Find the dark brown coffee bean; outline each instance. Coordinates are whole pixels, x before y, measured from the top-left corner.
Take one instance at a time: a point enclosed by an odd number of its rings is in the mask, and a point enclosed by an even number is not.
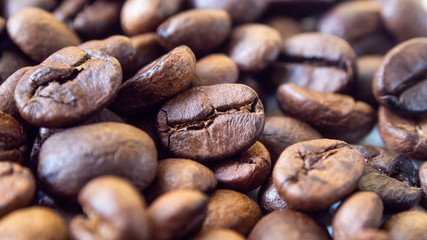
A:
[[[389,176],[391,176],[396,170],[397,163],[401,155],[394,151],[383,148],[378,146],[368,145],[352,145],[352,148],[361,152],[365,159],[365,164],[374,168]]]
[[[92,180],[82,188],[78,196],[78,200],[85,212],[87,217],[81,215],[77,216],[71,221],[70,226],[71,235],[75,240],[86,239],[149,239],[151,235],[151,229],[148,214],[145,208],[145,202],[135,187],[129,182],[123,179],[112,176],[104,176]]]
[[[235,28],[232,32],[227,47],[226,52],[230,57],[238,66],[241,71],[259,71],[265,69],[267,66],[275,61],[279,55],[280,50],[281,38],[280,34],[276,29],[264,24],[245,24]]]
[[[423,113],[427,113],[427,79],[424,77],[427,66],[427,38],[416,38],[400,44],[395,47],[386,54],[373,79],[373,91],[376,98],[380,104],[388,108],[410,114],[415,115],[419,115]]]
[[[419,168],[419,172],[420,184],[423,190],[423,196],[421,202],[421,203],[427,210],[427,163],[423,163]]]
[[[222,188],[230,189],[245,193],[255,189],[265,182],[269,175],[271,167],[271,163],[270,154],[263,144],[257,141],[255,144],[243,152],[233,157],[216,162],[212,168],[219,185]]]
[[[208,197],[204,194],[198,191],[190,190],[176,190],[164,194],[157,199],[149,206],[148,211],[149,217],[152,225],[153,235],[154,235],[153,239],[163,240],[172,239],[184,239],[190,233],[199,230],[206,216],[208,207]]]
[[[180,46],[141,69],[130,79],[125,82],[121,87],[118,95],[110,107],[114,111],[122,115],[135,115],[150,111],[154,109],[177,93],[187,88],[191,83],[191,79],[195,70],[196,59],[191,49],[185,46]]]
[[[17,210],[4,217],[0,221],[0,238],[5,239],[25,240],[34,239],[43,239],[68,240],[68,232],[67,227],[63,219],[56,213],[48,208],[40,207],[31,207],[28,208]]]
[[[136,35],[130,38],[132,45],[136,50],[134,67],[135,71],[140,69],[165,54],[167,52],[160,46],[158,36],[156,33],[146,33],[144,34]]]
[[[26,8],[16,13],[8,19],[7,24],[8,33],[13,42],[27,55],[35,61],[41,62],[55,52],[67,46],[74,46],[80,44],[80,41],[77,35],[63,23],[57,19],[50,13],[44,10],[37,8]]]
[[[273,165],[276,161],[282,152],[289,146],[295,143],[308,140],[318,139],[323,137],[319,133],[307,124],[303,122],[293,118],[286,116],[274,116],[272,117],[265,117],[265,123],[264,130],[259,140],[269,151]]]
[[[2,6],[1,11],[2,9],[2,15],[8,18],[14,14],[16,12],[22,9],[30,7],[35,7],[44,9],[48,11],[52,9],[56,6],[58,1],[56,0],[3,0],[2,2]]]
[[[401,42],[408,40],[412,38],[421,37],[427,37],[427,22],[423,20],[427,18],[427,10],[422,6],[422,1],[412,0],[387,0],[382,6],[381,16],[384,23],[388,30]]]
[[[77,127],[68,129],[64,131],[53,135],[45,141],[41,148],[39,157],[38,174],[39,181],[43,188],[49,195],[67,200],[73,201],[79,191],[87,182],[96,177],[109,174],[123,177],[129,180],[136,186],[138,190],[143,190],[151,183],[155,176],[157,164],[157,154],[154,143],[146,133],[138,129],[126,124],[109,122],[107,123],[100,123]]]
[[[263,217],[255,226],[249,235],[248,240],[267,240],[280,239],[286,236],[286,239],[293,240],[298,240],[302,239],[309,240],[329,240],[330,237],[325,227],[318,223],[306,214],[296,211],[288,209],[281,209],[273,212]]]
[[[259,190],[257,200],[260,207],[263,212],[263,213],[267,214],[276,210],[286,208],[291,208],[291,206],[286,203],[281,197],[277,191],[276,187],[274,186],[273,181],[271,177],[269,177],[267,181],[263,184]]]
[[[20,115],[15,102],[14,98],[14,94],[15,88],[19,81],[25,73],[31,69],[31,67],[25,67],[20,69],[15,72],[3,82],[0,86],[0,111],[2,111],[12,116],[17,119],[21,116]]]
[[[383,224],[382,228],[387,231],[389,235],[391,240],[398,240],[402,239],[409,240],[414,240],[427,239],[427,213],[423,212],[413,211],[407,211],[394,215],[390,218]]]
[[[192,9],[177,14],[171,17],[161,24],[157,29],[157,33],[159,36],[161,45],[167,49],[171,49],[181,45],[186,45],[192,49],[197,54],[204,54],[210,52],[221,44],[227,37],[230,32],[232,23],[229,15],[226,11],[220,10],[198,9]]]
[[[277,16],[272,18],[271,18],[265,23],[267,24],[279,31],[280,34],[283,40],[284,40],[294,35],[301,33],[302,30],[298,22],[292,18],[287,17],[283,16]]]
[[[179,10],[182,0],[155,0],[151,1],[141,0],[130,0],[126,1],[121,10],[121,25],[126,34],[131,36],[136,35],[141,33],[150,32],[154,31],[163,21],[174,14]]]
[[[207,0],[189,0],[190,7],[205,9],[220,9],[224,10],[228,12],[232,18],[234,24],[237,24],[249,22],[253,22],[259,18],[263,13],[266,9],[268,5],[268,0],[227,0],[223,1]]]
[[[334,240],[348,239],[357,234],[360,230],[372,228],[376,229],[380,227],[383,213],[383,204],[381,198],[377,194],[370,192],[357,192],[344,201],[340,206],[334,216],[332,223]]]
[[[355,99],[366,102],[372,107],[377,108],[378,104],[373,93],[372,86],[373,78],[377,69],[380,65],[384,56],[378,55],[368,55],[358,58],[357,61],[358,70],[357,77],[357,81],[355,85],[355,89],[350,91],[352,95],[353,95]]]
[[[284,41],[280,57],[278,62],[272,66],[272,81],[277,84],[290,82],[300,86],[304,86],[315,90],[329,93],[334,92],[341,92],[347,90],[354,81],[356,71],[356,56],[350,45],[344,40],[331,35],[318,33],[302,33],[291,37]]]
[[[165,159],[158,162],[156,177],[148,189],[148,198],[153,199],[167,192],[180,189],[195,190],[208,193],[215,190],[217,183],[214,173],[208,168],[201,164],[192,160],[187,159],[169,158],[170,159]]]
[[[236,63],[231,59],[227,56],[223,54],[211,54],[197,61],[196,65],[195,74],[192,81],[192,86],[205,86],[218,84],[225,83],[236,83],[238,79],[239,75],[239,71]]]
[[[362,229],[352,236],[349,237],[349,240],[390,240],[389,236],[386,232],[382,230],[372,229]]]
[[[386,146],[390,148],[421,159],[427,157],[427,117],[402,117],[383,107],[380,107],[378,114],[378,125],[380,134]]]
[[[364,164],[364,158],[362,154],[356,150],[351,149],[349,145],[342,141],[325,139],[317,139],[319,140],[304,141],[290,146],[280,156],[273,170],[273,182],[282,198],[296,209],[311,211],[320,210],[331,205],[354,190],[363,174]]]
[[[122,74],[120,64],[116,59],[98,51],[92,50],[83,51],[75,47],[67,47],[53,54],[39,65],[34,67],[22,76],[16,87],[14,96],[18,110],[24,119],[30,123],[37,126],[54,128],[72,125],[88,118],[105,107],[111,102],[118,92],[122,79]]]
[[[191,239],[192,240],[219,240],[223,239],[232,240],[245,240],[245,237],[233,230],[227,229],[210,229],[212,230],[202,231]]]
[[[15,119],[11,116],[5,113],[0,111],[0,161],[8,161],[22,163],[24,162],[24,156],[26,149],[26,134],[21,124]]]
[[[298,86],[291,83],[280,85],[277,91],[277,97],[281,108],[288,114],[300,120],[308,123],[315,127],[324,137],[335,139],[340,139],[349,142],[356,142],[360,140],[370,132],[376,121],[376,114],[370,106],[364,102],[356,101],[349,96],[345,95],[329,93],[325,93]]]
[[[0,202],[0,217],[2,217],[16,209],[21,208],[26,206],[30,203],[34,196],[36,191],[36,183],[34,177],[29,169],[23,167],[18,164],[9,162],[0,162],[0,191],[2,195]]]
[[[255,91],[245,85],[239,84],[219,84],[217,85],[196,87],[183,92],[163,105],[160,110],[157,117],[157,124],[162,143],[171,153],[179,157],[194,159],[198,161],[220,160],[234,155],[239,153],[253,145],[262,133],[264,122],[264,113],[263,106]]]
[[[8,77],[21,68],[31,65],[32,63],[26,56],[22,54],[17,51],[10,49],[2,49],[4,50],[0,50],[0,84],[2,84]]]
[[[207,216],[203,225],[203,230],[208,230],[218,228],[225,228],[234,230],[245,236],[247,236],[251,230],[262,216],[260,208],[254,201],[244,194],[231,190],[225,190],[218,189],[210,197],[208,207],[208,211]]]

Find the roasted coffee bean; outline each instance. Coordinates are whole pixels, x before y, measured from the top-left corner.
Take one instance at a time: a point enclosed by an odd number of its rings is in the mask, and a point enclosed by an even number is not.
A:
[[[385,55],[383,60],[377,71],[373,80],[373,92],[378,102],[382,105],[390,109],[413,115],[419,115],[423,113],[427,113],[427,80],[425,77],[427,65],[427,38],[415,38],[402,43],[396,46]]]
[[[267,25],[269,25],[279,31],[280,34],[283,40],[284,40],[294,35],[298,34],[302,32],[302,30],[298,22],[292,18],[287,17],[283,16],[278,16],[271,18],[267,21],[266,22]]]
[[[385,31],[381,17],[381,4],[374,1],[355,1],[351,2],[343,2],[338,4],[322,16],[318,24],[318,31],[322,33],[335,35],[347,41],[354,49],[358,55],[372,54],[374,53],[378,54],[387,52],[393,45],[393,41],[392,40]]]
[[[334,240],[348,239],[357,234],[360,230],[367,229],[376,229],[380,227],[383,213],[383,204],[381,198],[377,194],[370,192],[357,192],[345,200],[340,206],[334,216],[332,221],[333,235]]]
[[[357,77],[357,81],[355,85],[355,89],[351,91],[351,93],[355,99],[366,102],[372,107],[377,108],[378,104],[373,93],[372,86],[373,78],[377,69],[380,65],[384,56],[378,55],[368,55],[358,58],[357,61],[358,70]]]
[[[120,64],[116,59],[96,50],[88,50],[84,51],[74,47],[67,47],[53,54],[39,65],[32,68],[23,75],[16,86],[14,96],[16,103],[18,109],[23,118],[33,125],[52,128],[70,126],[88,118],[105,107],[111,102],[118,92],[122,79],[122,74]]]
[[[283,83],[293,83],[300,86],[304,86],[315,90],[329,93],[334,92],[342,92],[348,89],[354,81],[356,72],[356,56],[351,46],[344,40],[332,35],[317,33],[300,33],[285,40],[281,51],[281,55],[277,63],[273,64],[271,76],[273,83],[279,85]]]
[[[123,179],[112,176],[103,176],[92,180],[82,188],[78,196],[78,200],[88,217],[78,215],[71,221],[70,226],[71,235],[75,240],[86,239],[150,239],[152,230],[150,227],[149,217],[145,206],[145,202],[135,187],[129,182]]]
[[[0,192],[2,193],[2,197],[0,203],[0,217],[2,217],[16,209],[21,208],[26,206],[30,203],[34,196],[36,191],[36,183],[34,177],[29,169],[23,167],[18,164],[10,162],[0,162]],[[1,231],[0,234],[1,237]]]
[[[388,240],[390,239],[388,233],[382,230],[372,229],[362,229],[352,236],[349,236],[348,240]]]
[[[199,230],[207,215],[208,203],[208,197],[199,191],[189,190],[176,190],[164,194],[157,199],[149,206],[148,211],[149,217],[152,225],[153,233],[153,239],[159,240],[176,239],[185,239],[186,236],[191,233]]]
[[[390,148],[420,159],[427,157],[427,117],[403,117],[396,114],[384,107],[380,107],[378,113],[378,125],[380,134],[386,146]]]
[[[263,106],[255,91],[245,85],[239,84],[218,84],[218,85],[195,87],[181,93],[164,104],[158,113],[157,120],[157,124],[162,143],[171,153],[179,157],[194,159],[198,161],[220,160],[232,156],[241,152],[253,145],[262,133],[264,122],[264,111]]]
[[[381,16],[384,23],[388,30],[401,42],[408,40],[412,38],[421,37],[427,37],[427,22],[423,20],[427,18],[427,11],[422,5],[422,1],[412,0],[387,0],[382,6]]]
[[[231,190],[225,190],[218,189],[210,197],[208,207],[208,211],[207,216],[203,225],[203,230],[208,230],[218,228],[225,228],[234,230],[245,236],[247,236],[251,230],[261,217],[261,211],[258,205],[251,199],[247,196],[238,192]]]
[[[349,142],[356,142],[360,140],[370,132],[376,121],[376,115],[373,109],[367,103],[356,101],[351,97],[346,95],[330,93],[325,93],[298,86],[291,83],[280,85],[277,91],[277,97],[281,108],[288,114],[300,120],[308,123],[315,127],[324,137],[335,139],[340,139]]]
[[[89,181],[96,177],[109,174],[126,178],[133,183],[138,190],[144,190],[151,183],[155,176],[157,164],[157,154],[154,143],[146,133],[130,125],[119,123],[107,122],[109,123],[100,123],[77,127],[68,129],[64,131],[53,135],[45,141],[41,148],[39,156],[38,175],[39,182],[44,191],[53,197],[59,198],[66,201],[73,201],[77,195],[79,190]]]
[[[26,56],[22,54],[15,50],[9,49],[2,49],[4,50],[0,50],[0,84],[2,84],[8,77],[21,68],[31,65],[32,63]]]
[[[236,83],[239,77],[239,71],[236,63],[227,56],[223,54],[211,54],[197,61],[196,66],[195,73],[192,82],[192,86],[205,86],[218,84],[225,83]]]
[[[397,163],[400,159],[401,155],[394,151],[383,148],[378,146],[368,145],[352,145],[352,148],[361,152],[365,159],[365,164],[374,168],[389,176],[391,176],[396,170]]]
[[[192,240],[219,240],[223,239],[232,240],[245,240],[245,237],[233,230],[227,229],[210,229],[212,230],[202,231],[191,239]]]
[[[185,46],[180,46],[141,69],[130,79],[125,82],[121,87],[118,95],[110,107],[114,111],[122,115],[135,115],[150,111],[154,109],[174,95],[187,88],[191,83],[191,79],[195,70],[196,60],[192,50]]]
[[[419,172],[420,184],[423,190],[423,196],[421,202],[421,203],[427,210],[427,163],[423,163],[419,168]]]
[[[80,40],[76,34],[63,23],[57,19],[50,13],[44,10],[37,8],[26,8],[20,11],[19,11],[9,18],[7,22],[7,27],[8,33],[12,41],[28,56],[35,61],[41,62],[55,52],[67,46],[74,46],[80,44]]]
[[[214,163],[212,169],[218,182],[220,188],[232,189],[244,193],[251,191],[255,189],[265,182],[269,175],[271,167],[271,163],[270,154],[263,144],[257,141],[255,144],[243,152],[235,156]]]
[[[7,18],[11,16],[16,12],[22,9],[30,7],[34,7],[41,8],[48,11],[53,9],[57,4],[58,0],[3,0],[2,2],[2,6],[1,11],[2,9],[2,15]]]
[[[15,102],[14,98],[14,94],[15,88],[21,78],[27,71],[31,69],[31,67],[25,67],[20,69],[15,72],[3,82],[0,86],[0,111],[4,111],[3,112],[8,114],[17,119],[22,115],[20,115]]]
[[[265,123],[264,130],[259,140],[269,151],[273,165],[276,161],[282,152],[289,146],[293,144],[298,142],[322,138],[322,136],[315,130],[307,124],[291,117],[285,116],[275,116],[271,117],[265,117]]]
[[[27,137],[25,132],[21,124],[15,119],[11,116],[1,111],[0,112],[0,161],[8,161],[22,163],[24,162],[26,147],[25,147]]]
[[[411,211],[407,211],[394,215],[391,217],[383,224],[382,228],[387,231],[391,240],[398,240],[402,239],[409,240],[414,240],[427,239],[427,213],[423,212]]]
[[[232,18],[234,24],[239,24],[248,22],[252,22],[258,19],[263,13],[266,9],[268,5],[268,0],[227,0],[223,1],[207,0],[189,0],[190,7],[205,9],[220,9],[224,10],[228,12]]]
[[[277,191],[276,187],[274,186],[273,181],[271,177],[269,177],[267,181],[263,184],[259,190],[257,200],[260,207],[263,212],[263,213],[267,214],[276,210],[286,208],[291,208],[281,197]]]
[[[176,13],[179,9],[181,5],[182,0],[155,0],[151,1],[141,0],[130,0],[126,1],[121,10],[121,25],[126,34],[131,36],[136,35],[141,33],[150,32],[154,31],[164,20]]]
[[[156,33],[146,33],[144,34],[136,35],[130,38],[132,45],[136,50],[134,66],[135,72],[165,54],[167,52],[160,46],[158,36]]]
[[[13,239],[18,240],[41,239],[68,240],[68,232],[67,227],[63,219],[56,213],[52,210],[42,207],[31,207],[28,208],[17,210],[4,217],[0,221],[0,239]]]
[[[302,239],[309,240],[329,240],[330,237],[325,227],[318,223],[313,219],[305,214],[300,212],[288,209],[281,209],[273,212],[263,217],[255,226],[252,230],[247,240],[267,240],[280,239],[286,236],[286,239],[293,240],[298,240]]]
[[[186,45],[192,49],[197,54],[204,54],[209,52],[219,46],[226,39],[230,32],[232,23],[229,15],[226,11],[220,10],[196,9],[192,9],[177,14],[171,17],[161,24],[157,29],[161,45],[167,49],[171,49],[181,45]]]
[[[228,44],[226,48],[226,52],[230,57],[238,66],[241,71],[247,71],[251,72],[258,71],[265,69],[267,66],[275,61],[279,55],[280,50],[281,38],[280,34],[276,29],[264,24],[244,24],[233,29],[229,38]]]
[[[349,145],[342,141],[325,139],[317,139],[319,140],[304,141],[290,146],[281,154],[273,170],[273,182],[282,198],[294,208],[306,211],[316,211],[330,206],[334,203],[354,190],[363,174],[364,164],[364,158],[362,154],[356,150],[351,149]]]
[[[175,190],[197,190],[208,193],[215,190],[217,183],[214,173],[209,169],[200,163],[187,159],[170,158],[161,160],[158,163],[156,177],[150,186],[147,190],[150,200],[158,197],[167,192]]]

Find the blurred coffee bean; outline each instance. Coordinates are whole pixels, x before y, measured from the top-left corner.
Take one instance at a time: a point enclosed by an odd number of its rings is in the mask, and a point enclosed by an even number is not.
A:
[[[423,190],[423,196],[421,202],[421,203],[427,210],[427,163],[423,163],[419,168],[419,172],[420,184]]]
[[[380,65],[384,56],[378,55],[366,55],[357,59],[357,65],[358,69],[357,76],[357,81],[354,89],[350,91],[352,95],[356,99],[367,103],[371,106],[376,109],[378,107],[378,103],[373,95],[372,84],[375,73],[377,69]]]
[[[219,240],[223,239],[232,240],[245,240],[245,237],[244,237],[236,231],[228,229],[210,229],[212,230],[202,231],[192,238],[190,239],[193,240]]]
[[[12,162],[23,163],[25,159],[26,146],[25,146],[27,138],[26,134],[22,126],[18,121],[8,114],[4,113],[5,112],[0,111],[0,161],[8,161]]]
[[[16,71],[9,77],[0,85],[0,111],[4,111],[3,112],[8,114],[17,119],[22,115],[20,115],[15,102],[14,98],[14,94],[15,88],[18,83],[18,82],[26,72],[30,70],[33,67],[25,67]]]
[[[27,66],[32,65],[32,62],[24,55],[17,51],[13,49],[3,49],[1,50],[0,51],[0,84],[1,84],[10,76],[16,71],[22,68]]]
[[[163,55],[167,52],[160,46],[158,36],[156,33],[144,33],[146,34],[141,34],[130,37],[131,43],[134,48],[136,52],[135,57],[134,69],[131,73],[135,72]]]
[[[239,77],[239,72],[237,64],[231,59],[227,56],[223,54],[211,54],[197,61],[196,66],[195,73],[192,82],[192,86],[205,86],[218,84],[225,83],[236,83]]]
[[[411,211],[407,211],[394,215],[384,222],[382,228],[388,232],[391,240],[398,240],[402,239],[411,240],[427,239],[427,213],[423,212]]]
[[[276,187],[274,185],[271,177],[269,177],[267,181],[263,184],[259,190],[257,200],[260,207],[264,214],[267,214],[276,210],[282,209],[285,208],[291,208],[281,197],[277,191]]]
[[[372,229],[362,229],[355,234],[351,236],[349,236],[349,240],[388,240],[390,239],[388,233],[382,230]]]
[[[1,15],[7,18],[11,17],[15,12],[17,12],[22,9],[30,7],[34,7],[43,9],[49,11],[51,10],[57,5],[58,1],[56,0],[3,0],[0,4],[0,8],[2,11]]]
[[[300,33],[302,32],[302,30],[299,24],[295,19],[284,16],[276,16],[267,20],[265,23],[278,30],[283,40]]]

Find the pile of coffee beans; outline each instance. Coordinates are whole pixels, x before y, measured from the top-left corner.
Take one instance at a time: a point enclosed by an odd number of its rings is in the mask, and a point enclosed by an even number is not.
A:
[[[0,239],[27,240],[39,239],[76,240],[192,239],[197,240],[331,239],[342,240],[427,240],[427,88],[427,1],[419,0],[2,0],[0,7]]]

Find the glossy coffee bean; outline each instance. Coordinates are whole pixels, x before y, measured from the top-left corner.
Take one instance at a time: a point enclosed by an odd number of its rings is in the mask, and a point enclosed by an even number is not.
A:
[[[24,162],[26,147],[25,145],[27,137],[25,132],[21,124],[15,119],[11,116],[5,113],[0,111],[0,161],[8,161],[22,163]]]
[[[373,93],[372,86],[373,78],[377,69],[380,65],[382,61],[383,57],[382,55],[366,55],[357,59],[358,72],[357,73],[357,80],[356,84],[355,89],[351,90],[351,95],[356,99],[368,103],[371,107],[377,108],[378,104]]]
[[[271,177],[269,177],[267,181],[261,186],[258,192],[257,201],[263,213],[267,214],[276,210],[287,208],[292,208],[289,204],[284,201],[277,191],[276,187],[274,186],[273,181]]]
[[[27,71],[21,78],[16,86],[14,96],[16,103],[18,109],[23,118],[33,125],[44,127],[63,127],[71,125],[88,118],[108,105],[117,94],[122,80],[122,74],[120,64],[116,59],[96,50],[88,50],[84,51],[74,47],[67,47],[53,54],[40,64]]]
[[[109,108],[121,115],[135,115],[153,110],[174,95],[187,88],[191,83],[192,76],[195,70],[196,60],[194,55],[190,48],[184,46],[180,46],[147,65],[136,73],[133,77],[128,80],[122,85],[116,98]]]
[[[239,71],[236,63],[231,59],[227,56],[223,54],[211,54],[197,61],[196,65],[195,74],[192,81],[192,86],[205,86],[218,84],[225,83],[236,83],[239,77]]]
[[[141,34],[130,37],[131,42],[136,52],[135,57],[134,69],[135,72],[143,67],[148,64],[154,61],[158,58],[167,53],[160,45],[157,33],[144,33],[146,34]]]
[[[75,46],[80,44],[80,40],[76,34],[63,23],[56,19],[54,15],[44,10],[37,8],[26,8],[20,11],[19,11],[9,18],[7,22],[7,27],[8,33],[13,42],[28,56],[36,62],[41,62],[55,52],[67,46]],[[21,34],[25,32],[27,34]]]
[[[342,92],[348,90],[355,80],[356,68],[356,56],[351,46],[344,40],[332,35],[317,33],[303,33],[292,36],[284,41],[280,56],[278,62],[272,65],[272,80],[275,84],[279,85],[283,83],[293,83],[300,86],[304,86],[315,90],[329,93],[336,92]]]
[[[253,145],[261,134],[264,124],[264,113],[263,106],[255,91],[245,85],[239,84],[218,84],[218,85],[195,87],[179,94],[164,104],[158,113],[157,118],[157,124],[162,143],[174,156],[193,159],[199,161],[219,160],[232,156],[241,152]]]
[[[373,109],[367,103],[356,101],[351,97],[346,95],[330,93],[325,93],[298,86],[291,83],[280,85],[277,91],[277,97],[281,108],[286,113],[300,120],[308,123],[315,127],[324,137],[335,139],[340,139],[349,142],[357,142],[370,132],[376,121],[376,115]]]
[[[21,68],[31,65],[32,63],[26,56],[13,49],[4,49],[0,50],[0,84],[2,84],[8,77]]]
[[[398,161],[403,161],[407,159],[402,159],[400,154],[392,150],[387,149],[382,147],[371,145],[352,145],[352,148],[361,152],[365,159],[365,164],[374,168],[389,176],[391,176],[397,170]]]
[[[279,55],[281,40],[280,34],[276,29],[264,24],[257,24],[246,24],[238,26],[232,30],[226,49],[226,53],[238,66],[241,71],[253,72],[262,70],[275,61]]]
[[[360,230],[367,229],[376,229],[380,227],[383,213],[383,204],[381,198],[377,194],[370,192],[357,192],[345,200],[340,206],[334,216],[332,223],[334,240],[348,239],[357,234]]]
[[[400,116],[383,107],[380,107],[378,113],[378,125],[381,137],[387,147],[421,159],[427,157],[427,117],[406,117]]]
[[[232,190],[226,190],[218,189],[210,197],[208,207],[208,211],[207,216],[203,224],[203,230],[208,230],[218,228],[225,228],[234,230],[245,236],[247,236],[251,230],[261,217],[261,211],[258,205],[251,199],[245,195]]]
[[[427,66],[426,60],[427,58],[427,38],[415,38],[402,43],[396,46],[385,55],[383,60],[377,71],[373,80],[373,92],[378,102],[387,108],[408,114],[415,115],[419,115],[427,112],[427,80],[423,77],[424,70]]]
[[[214,163],[212,169],[218,182],[220,188],[232,189],[244,193],[251,191],[255,189],[265,182],[270,173],[271,163],[270,154],[263,144],[257,141],[256,143],[246,150],[239,154],[230,158],[219,161]]]
[[[222,239],[233,240],[244,240],[245,238],[240,234],[233,230],[227,229],[210,229],[212,230],[202,231],[191,239],[192,240],[218,240]]]
[[[176,190],[164,194],[157,199],[149,206],[148,211],[149,216],[153,229],[153,239],[163,240],[172,239],[186,239],[185,237],[190,233],[199,230],[206,216],[208,207],[208,197],[199,191],[189,190]]]
[[[28,208],[17,210],[4,217],[0,220],[0,234],[1,238],[6,239],[26,240],[31,239],[43,239],[68,240],[68,232],[66,224],[62,218],[56,213],[54,211],[44,207],[31,207]]]
[[[207,53],[219,46],[227,37],[230,32],[232,23],[229,15],[226,11],[220,10],[196,9],[191,9],[177,14],[171,17],[161,24],[157,29],[161,45],[167,49],[171,49],[181,45],[186,45],[197,54],[202,54]],[[206,29],[210,29],[207,32]]]
[[[394,215],[384,222],[382,228],[387,231],[389,235],[391,240],[405,239],[410,240],[423,239],[427,239],[427,213],[423,212],[413,211],[407,211]]]
[[[273,212],[263,217],[255,226],[252,230],[247,240],[270,240],[283,238],[286,235],[286,239],[295,240],[299,239],[316,240],[326,240],[330,239],[329,235],[325,227],[318,223],[306,214],[294,210],[286,209],[282,209]]]
[[[149,239],[151,235],[151,230],[148,215],[145,205],[145,201],[141,196],[136,188],[129,182],[123,179],[112,176],[103,176],[92,180],[82,188],[79,193],[78,200],[85,212],[87,217],[80,215],[73,218],[70,224],[70,229],[71,235],[75,240],[86,239]]]
[[[319,140],[304,141],[290,146],[280,156],[273,170],[273,182],[282,198],[296,209],[300,209],[306,211],[311,211],[320,210],[330,206],[334,203],[354,190],[363,174],[364,166],[364,158],[362,154],[356,150],[351,149],[349,145],[342,141],[326,139],[317,139]]]
[[[96,177],[108,174],[123,177],[132,182],[139,191],[143,190],[151,183],[155,176],[157,164],[157,154],[154,143],[146,133],[127,124],[108,122],[88,125],[68,129],[64,131],[53,135],[45,141],[40,150],[38,170],[38,178],[42,187],[49,195],[68,201],[72,201],[76,198],[79,191],[87,182]]]

